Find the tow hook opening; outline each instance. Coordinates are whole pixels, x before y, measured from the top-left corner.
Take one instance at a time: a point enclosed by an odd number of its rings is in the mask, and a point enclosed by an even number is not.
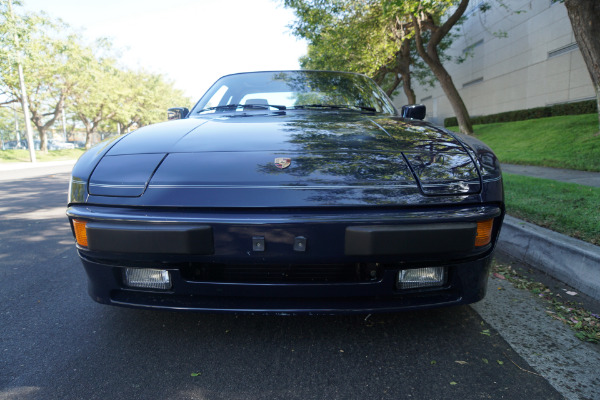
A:
[[[370,282],[377,281],[382,279],[382,275],[383,267],[378,263],[359,263],[359,275],[362,281]]]

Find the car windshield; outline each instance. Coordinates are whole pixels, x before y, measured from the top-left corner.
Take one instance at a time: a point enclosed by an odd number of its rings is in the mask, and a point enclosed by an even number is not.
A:
[[[280,71],[276,72],[258,72],[229,75],[219,79],[200,100],[189,115],[200,116],[223,113],[232,113],[261,110],[270,110],[277,111],[294,109],[326,111],[344,111],[391,114],[397,114],[395,109],[385,94],[371,79],[359,74],[324,71]]]

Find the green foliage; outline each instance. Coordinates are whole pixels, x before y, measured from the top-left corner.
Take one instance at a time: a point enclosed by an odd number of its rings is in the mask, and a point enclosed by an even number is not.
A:
[[[447,14],[451,8],[457,5],[461,1],[457,0],[430,0],[426,1],[416,0],[382,0],[381,2],[385,13],[388,15],[401,16],[407,18],[412,15],[427,14],[432,16],[436,24],[439,24],[443,16]]]
[[[6,107],[0,107],[0,139],[3,141],[16,140],[15,127],[14,112],[12,108]],[[18,118],[21,116],[17,114],[19,126],[23,126],[22,118]]]
[[[178,106],[184,106],[189,107],[191,103],[190,99],[184,96],[182,91],[175,89],[172,83],[159,74],[155,74],[142,71],[122,71],[120,75],[120,84],[122,87],[116,113],[112,120],[121,124],[122,128],[126,129],[133,126],[139,127],[163,121],[166,121],[166,111],[169,107]]]
[[[535,178],[505,173],[503,175],[507,212],[511,215],[558,232],[598,245],[600,244],[600,188],[590,187],[576,184],[559,182],[547,179]]]
[[[472,117],[473,124],[487,124],[491,123],[519,121],[540,118],[555,116],[588,114],[597,112],[597,102],[593,100],[561,104],[522,110],[518,110],[476,117]],[[444,120],[444,126],[448,127],[457,125],[457,121],[455,117],[451,117]]]
[[[91,135],[111,118],[116,115],[121,97],[122,88],[120,80],[120,72],[114,60],[109,58],[101,58],[93,55],[92,49],[87,49],[94,61],[88,65],[86,73],[81,73],[76,88],[69,94],[68,103],[69,110],[83,123],[86,133],[86,147],[91,147]]]
[[[294,34],[309,41],[308,54],[300,60],[302,67],[308,69],[340,70],[363,73],[373,76],[381,66],[387,64],[392,61],[398,47],[388,28],[388,22],[383,16],[383,10],[378,1],[347,0],[285,0],[285,5],[294,9],[297,19],[292,26]]]
[[[435,74],[460,120],[461,132],[472,134],[472,127],[466,107],[442,63],[445,58],[444,52],[454,38],[450,31],[459,21],[467,6],[469,0],[434,0],[430,1],[410,0],[283,0],[285,5],[295,10],[297,20],[292,27],[294,34],[309,40],[308,54],[301,60],[303,68],[348,70],[367,74],[380,84],[386,84],[385,89],[389,96],[401,83],[410,102],[416,101],[411,81],[411,73],[417,69],[420,82],[432,82],[427,76]],[[416,63],[417,53],[424,63]]]
[[[410,29],[398,26],[396,15],[391,14],[386,2],[379,0],[283,0],[287,7],[294,9],[297,19],[292,25],[293,33],[309,41],[308,53],[300,59],[301,67],[307,69],[351,71],[366,74],[372,78],[390,94],[402,83],[409,88],[412,75],[423,85],[432,85],[435,80],[431,71],[418,57]]]
[[[78,83],[77,77],[86,71],[91,59],[87,55],[77,36],[68,32],[67,26],[59,20],[54,20],[43,14],[29,13],[22,15],[10,11],[6,1],[2,1],[0,8],[0,25],[7,26],[0,37],[2,52],[7,56],[0,59],[0,89],[4,96],[3,103],[22,101],[22,94],[17,65],[22,66],[31,120],[40,137],[42,150],[46,150],[46,134],[55,122],[62,111],[65,99]]]

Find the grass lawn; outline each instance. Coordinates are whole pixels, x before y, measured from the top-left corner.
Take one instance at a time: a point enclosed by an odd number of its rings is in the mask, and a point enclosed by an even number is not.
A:
[[[586,114],[584,115],[560,116],[522,121],[476,125],[474,127],[475,136],[490,146],[494,151],[502,163],[506,163],[563,168],[600,172],[600,134],[598,134],[598,114]],[[448,128],[457,131],[456,127]]]
[[[591,187],[575,184],[558,182],[546,179],[528,177],[505,173],[503,173],[507,213],[516,217],[547,228],[591,243],[600,246],[600,188]]]
[[[57,161],[77,159],[84,153],[85,149],[64,149],[62,150],[53,150],[46,153],[40,151],[36,151],[36,157],[37,161]],[[29,151],[21,149],[19,150],[0,150],[0,163],[9,162],[29,162],[30,158]]]

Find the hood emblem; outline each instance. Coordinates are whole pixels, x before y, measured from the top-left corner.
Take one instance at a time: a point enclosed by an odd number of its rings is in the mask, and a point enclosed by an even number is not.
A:
[[[274,162],[276,167],[280,169],[284,169],[290,166],[291,164],[291,158],[287,158],[277,157],[279,158],[275,158]]]

